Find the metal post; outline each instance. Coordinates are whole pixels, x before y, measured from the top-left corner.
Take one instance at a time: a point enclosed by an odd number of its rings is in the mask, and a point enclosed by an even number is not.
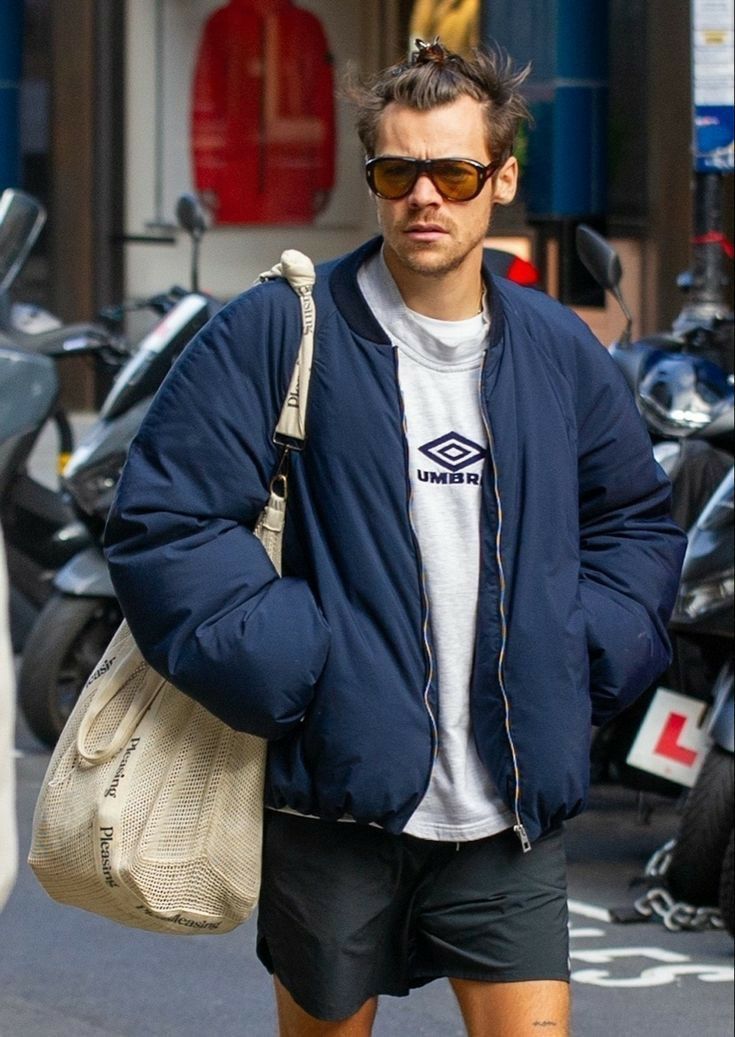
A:
[[[165,78],[165,13],[164,8],[165,0],[156,0],[154,40],[155,52],[154,121],[154,215],[145,225],[147,230],[151,232],[155,241],[157,234],[163,241],[176,228],[164,213],[164,149],[165,145],[164,104]]]
[[[712,323],[731,314],[725,258],[726,235],[723,215],[724,177],[733,173],[733,40],[733,0],[692,0],[693,106],[693,127],[694,203],[690,297],[674,325],[676,331],[684,331],[696,323]]]
[[[722,244],[724,237],[723,206],[723,181],[721,173],[696,173],[694,193],[694,233],[692,249],[693,266],[692,273],[692,305],[711,307],[721,310],[726,304],[724,288],[727,283]]]

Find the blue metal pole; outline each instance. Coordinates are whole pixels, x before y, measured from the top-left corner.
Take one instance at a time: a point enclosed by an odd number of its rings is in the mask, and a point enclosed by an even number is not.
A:
[[[22,65],[23,0],[4,0],[0,5],[0,190],[10,186],[19,186],[21,175],[20,148],[20,85]]]
[[[724,178],[735,170],[733,82],[733,30],[735,19],[733,0],[721,0],[715,3],[692,0],[691,7],[693,112],[694,216],[692,251],[692,282],[688,300],[676,323],[677,330],[732,314],[725,251],[727,236],[724,213]]]
[[[605,214],[606,209],[607,119],[607,42],[608,0],[485,0],[482,9],[482,32],[484,39],[493,39],[505,47],[519,63],[532,62],[532,73],[525,90],[535,118],[535,128],[531,134],[524,193],[529,213],[542,218],[558,219]]]

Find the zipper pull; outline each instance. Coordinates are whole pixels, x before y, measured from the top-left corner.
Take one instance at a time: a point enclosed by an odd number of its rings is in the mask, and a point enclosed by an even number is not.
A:
[[[520,822],[512,827],[514,831],[520,840],[523,853],[531,852],[532,847],[525,828],[523,824]]]

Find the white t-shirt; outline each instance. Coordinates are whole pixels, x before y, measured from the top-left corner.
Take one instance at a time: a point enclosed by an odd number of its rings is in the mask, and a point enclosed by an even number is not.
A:
[[[488,446],[487,434],[480,406],[480,380],[489,322],[484,312],[467,320],[448,322],[429,318],[407,309],[380,253],[363,265],[358,275],[359,286],[377,319],[389,334],[398,351],[398,366],[409,451],[412,523],[419,546],[428,602],[434,670],[438,689],[438,751],[426,793],[403,831],[419,838],[463,842],[491,835],[512,826],[513,816],[500,799],[476,751],[470,719],[469,693],[474,651],[479,570],[481,486]]]

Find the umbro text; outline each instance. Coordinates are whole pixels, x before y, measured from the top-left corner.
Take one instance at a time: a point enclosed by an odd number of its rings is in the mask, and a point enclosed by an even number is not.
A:
[[[453,472],[437,472],[417,469],[417,474],[419,481],[437,484],[464,484],[477,486],[481,485],[481,475],[477,473]]]

